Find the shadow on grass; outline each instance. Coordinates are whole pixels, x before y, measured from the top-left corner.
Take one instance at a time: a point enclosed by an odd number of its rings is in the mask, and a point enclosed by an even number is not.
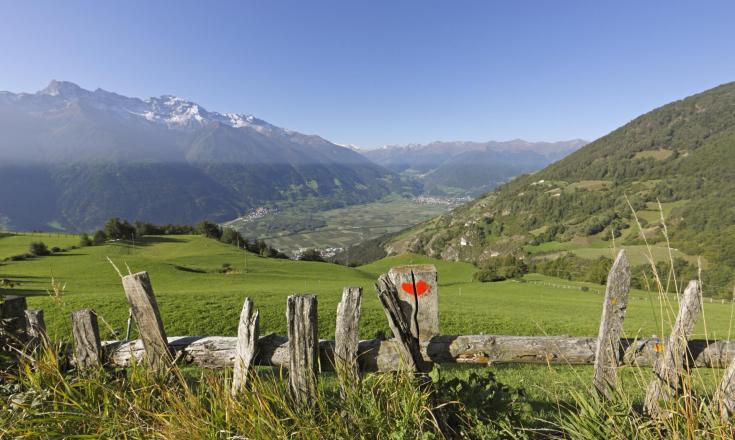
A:
[[[0,296],[20,296],[24,297],[41,296],[47,296],[48,292],[44,290],[32,289],[16,289],[18,288],[10,289],[6,289],[0,288]]]
[[[192,268],[184,266],[171,264],[172,267],[179,271],[191,273],[194,273],[203,274],[208,272],[204,270],[196,268]]]
[[[15,274],[0,274],[0,279],[7,279],[13,281],[17,279],[47,279],[50,277],[44,276],[23,275]]]
[[[182,243],[186,242],[186,240],[172,236],[145,236],[137,239],[133,242],[132,240],[122,240],[115,243],[121,243],[129,245],[142,246],[148,246],[156,244],[165,243]]]

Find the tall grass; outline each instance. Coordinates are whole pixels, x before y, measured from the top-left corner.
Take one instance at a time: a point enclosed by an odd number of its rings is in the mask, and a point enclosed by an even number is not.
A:
[[[560,407],[565,407],[551,424],[558,431],[551,436],[556,438],[573,439],[731,439],[735,438],[735,429],[731,421],[722,419],[712,398],[714,391],[712,384],[718,384],[724,371],[709,369],[710,378],[698,368],[683,371],[679,393],[671,399],[660,403],[664,411],[665,417],[654,419],[644,414],[640,393],[632,393],[630,389],[645,390],[654,375],[650,368],[632,367],[634,386],[618,387],[611,399],[605,399],[592,389],[580,387],[582,391],[572,391],[572,404],[559,402]],[[659,202],[661,227],[669,252],[670,271],[659,274],[649,245],[632,205],[631,210],[647,248],[652,277],[648,282],[657,295],[657,305],[652,304],[652,318],[657,319],[662,340],[671,328],[678,313],[678,302],[684,281],[677,276],[662,207]],[[706,315],[702,306],[701,316],[704,326],[705,339],[707,337]],[[700,306],[702,300],[700,291]]]
[[[340,387],[337,378],[333,376],[321,381],[314,399],[307,406],[299,405],[290,396],[283,372],[272,369],[263,369],[249,377],[248,390],[232,396],[229,372],[193,369],[177,370],[164,381],[138,364],[124,371],[95,370],[83,372],[65,371],[62,347],[47,344],[34,355],[25,355],[18,366],[0,379],[0,397],[0,437],[18,439],[95,438],[152,439],[377,439],[502,438],[520,437],[511,428],[516,400],[507,390],[491,378],[445,379],[440,372],[434,372],[428,384],[404,373],[371,374],[349,387]],[[474,408],[456,401],[469,393],[479,399]]]
[[[162,381],[138,365],[123,372],[109,372],[102,369],[88,373],[62,372],[56,350],[48,349],[35,359],[22,363],[16,375],[4,385],[8,403],[0,415],[1,431],[8,438],[142,438],[181,439],[293,438],[306,439],[337,438],[398,438],[404,437],[429,438],[439,430],[433,420],[429,393],[413,386],[411,379],[400,375],[369,376],[353,391],[342,398],[327,385],[321,386],[316,397],[308,407],[298,406],[289,397],[285,383],[278,374],[267,373],[252,376],[248,391],[232,396],[229,390],[227,373],[207,371],[185,372]]]

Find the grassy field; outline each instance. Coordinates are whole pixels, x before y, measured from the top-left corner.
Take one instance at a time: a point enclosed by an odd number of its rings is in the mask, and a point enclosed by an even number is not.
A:
[[[365,240],[404,229],[432,218],[447,211],[449,207],[445,205],[433,204],[419,204],[412,200],[395,195],[376,202],[319,212],[304,211],[304,209],[282,208],[275,212],[249,222],[238,220],[228,223],[248,237],[265,239],[270,245],[290,254],[301,248],[323,248],[338,247],[345,248]],[[305,223],[315,225],[305,229],[301,229]],[[274,220],[278,220],[279,226],[274,229]]]
[[[669,218],[673,209],[680,208],[686,205],[690,201],[686,200],[676,201],[677,202],[662,203],[660,210],[657,203],[651,202],[647,204],[646,209],[637,211],[636,214],[638,218],[644,220],[650,224],[659,224],[661,220],[661,213],[663,210],[663,215],[665,219]]]
[[[82,248],[56,255],[0,265],[0,278],[9,278],[23,284],[5,293],[29,295],[29,307],[44,309],[50,334],[55,338],[70,339],[70,311],[91,307],[99,313],[102,338],[111,338],[111,329],[123,333],[128,309],[118,275],[106,258],[111,258],[123,272],[147,270],[151,277],[167,332],[171,335],[235,335],[240,309],[246,295],[253,299],[261,314],[261,332],[286,334],[285,301],[288,294],[304,292],[317,294],[319,302],[319,332],[321,338],[333,338],[336,307],[344,286],[363,286],[365,290],[361,323],[361,337],[372,338],[378,330],[390,333],[372,286],[377,276],[396,264],[431,263],[437,266],[439,274],[441,333],[446,334],[572,335],[593,336],[597,333],[601,311],[603,286],[557,279],[535,274],[526,275],[525,282],[478,283],[471,280],[476,267],[465,263],[447,262],[414,255],[387,258],[365,266],[350,268],[332,264],[261,258],[215,241],[197,236],[147,237],[135,245],[118,243]],[[590,384],[591,367],[527,365],[507,365],[492,367],[500,380],[511,385],[526,388],[530,400],[539,411],[553,411],[552,402],[568,397],[569,390]],[[670,318],[665,311],[663,320],[658,298],[650,293],[633,290],[625,323],[626,337],[661,335],[668,331]],[[705,303],[705,318],[698,323],[693,338],[703,338],[706,330],[709,338],[727,338],[731,332],[733,305]],[[17,236],[0,238],[0,256],[26,250],[29,243],[40,237]],[[60,298],[54,299],[48,293],[52,277],[65,288]],[[713,383],[722,372],[702,369],[707,383]],[[628,369],[624,375],[635,391],[635,369]],[[225,262],[233,266],[236,272],[227,274],[219,272]],[[49,236],[47,245],[77,242],[70,237],[56,243]],[[466,367],[446,366],[449,372]],[[579,290],[583,285],[591,289],[586,292]]]
[[[569,252],[579,257],[589,259],[595,259],[601,256],[614,258],[615,254],[612,248],[612,242],[600,241],[588,243],[583,243],[572,241],[562,242],[552,241],[533,246],[527,246],[523,249],[534,255],[540,255],[557,256],[563,252]],[[625,249],[628,254],[631,264],[636,265],[648,264],[649,248],[644,245],[621,245],[616,242],[616,249]],[[670,257],[668,248],[662,245],[650,245],[650,253],[655,262],[664,261],[668,261]],[[696,257],[689,256],[676,249],[672,249],[670,254],[677,258],[682,258],[691,262],[696,263]]]
[[[61,337],[68,336],[68,313],[75,309],[88,307],[95,308],[110,326],[118,330],[123,328],[128,312],[118,275],[106,258],[111,258],[124,272],[145,270],[150,273],[168,332],[172,335],[234,335],[241,305],[245,296],[250,296],[261,310],[263,331],[285,333],[285,296],[299,291],[318,294],[320,314],[320,337],[333,336],[336,306],[343,286],[363,286],[365,290],[362,337],[372,337],[378,330],[388,330],[374,293],[373,284],[378,275],[394,265],[413,263],[434,263],[439,271],[442,332],[446,334],[478,333],[527,335],[542,334],[596,335],[601,308],[601,295],[574,289],[546,286],[538,282],[561,286],[587,286],[601,292],[602,287],[532,274],[525,278],[531,282],[478,283],[471,280],[475,267],[465,263],[447,262],[416,255],[389,257],[368,265],[352,268],[330,264],[261,258],[215,241],[196,236],[147,237],[133,246],[128,243],[114,243],[101,246],[82,248],[56,255],[18,262],[8,262],[0,266],[0,276],[21,282],[11,293],[29,295],[29,306],[44,308],[50,329]],[[634,290],[626,321],[627,336],[661,334],[658,299],[647,292]],[[705,309],[710,337],[723,337],[729,333],[731,305],[707,304]],[[33,237],[0,237],[0,256],[21,247],[20,241],[34,241]],[[60,300],[54,300],[46,293],[51,287],[51,277],[65,287]],[[234,273],[219,273],[225,262],[233,266]],[[701,322],[696,335],[704,335]]]
[[[79,236],[71,234],[49,233],[24,233],[21,235],[9,235],[4,237],[0,237],[0,260],[13,256],[28,253],[30,243],[34,241],[41,241],[45,243],[49,249],[56,247],[63,248],[73,246],[79,244]]]

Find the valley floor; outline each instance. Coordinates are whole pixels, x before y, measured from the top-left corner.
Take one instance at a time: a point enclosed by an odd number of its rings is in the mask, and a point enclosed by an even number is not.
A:
[[[396,195],[392,195],[375,202],[324,211],[317,211],[304,207],[305,203],[301,203],[299,207],[277,206],[270,208],[261,208],[250,215],[226,223],[226,225],[235,228],[246,237],[263,239],[272,246],[291,255],[296,255],[300,249],[313,248],[335,251],[340,251],[363,241],[395,232],[420,223],[446,212],[460,203],[457,199],[430,197],[407,198]]]

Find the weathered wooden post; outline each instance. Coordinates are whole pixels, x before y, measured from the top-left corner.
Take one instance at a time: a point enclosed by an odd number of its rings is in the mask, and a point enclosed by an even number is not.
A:
[[[620,338],[623,328],[623,323],[627,307],[631,279],[630,266],[625,251],[621,249],[608,275],[602,315],[595,354],[594,373],[593,383],[598,392],[607,398],[611,397],[610,392],[616,387],[617,377],[617,369],[620,363]]]
[[[257,346],[259,335],[259,312],[254,310],[254,306],[250,298],[246,298],[241,313],[238,328],[238,333],[235,352],[232,387],[232,394],[235,395],[240,392],[245,390],[250,373],[257,351]]]
[[[99,368],[103,364],[101,344],[98,325],[97,316],[94,310],[88,309],[82,309],[72,313],[71,317],[72,323],[72,331],[74,342],[74,361],[78,370],[83,371]]]
[[[422,372],[428,370],[430,366],[424,361],[421,353],[419,339],[412,330],[412,325],[409,317],[405,315],[402,307],[397,289],[391,278],[388,274],[384,274],[379,277],[375,286],[380,300],[385,312],[390,327],[394,336],[402,365],[399,367],[412,372]]]
[[[287,300],[288,349],[289,353],[289,386],[292,396],[298,404],[308,404],[315,395],[316,390],[319,354],[318,326],[317,317],[317,298],[313,295],[290,295]]]
[[[712,405],[714,412],[719,414],[723,422],[729,421],[735,414],[735,358],[733,358],[728,367],[713,397]],[[712,298],[710,298],[710,302],[712,302]]]
[[[158,372],[163,372],[173,366],[173,357],[168,344],[167,338],[154,293],[148,274],[144,272],[123,276],[122,281],[128,302],[132,310],[139,334],[145,349],[145,360],[147,365]]]
[[[700,296],[701,292],[699,282],[694,280],[689,283],[682,296],[679,311],[670,336],[662,354],[656,361],[654,367],[654,377],[648,387],[645,398],[644,407],[645,412],[655,418],[667,417],[667,411],[661,404],[668,402],[681,391],[681,380],[688,352],[688,339],[695,325],[701,310]]]
[[[13,353],[15,350],[20,349],[26,340],[26,336],[25,332],[26,328],[25,311],[27,308],[26,298],[21,296],[0,296],[0,353]]]
[[[437,270],[434,265],[406,265],[391,268],[388,275],[398,294],[399,303],[404,315],[410,320],[411,332],[422,341],[426,341],[439,334],[438,297]]]
[[[25,310],[26,328],[26,332],[28,339],[29,346],[34,350],[38,347],[47,342],[46,328],[45,323],[43,310]]]
[[[719,414],[723,421],[728,421],[735,413],[735,359],[734,359],[729,365],[714,395],[712,403],[713,409],[714,412]]]
[[[26,332],[29,338],[40,340],[46,337],[46,329],[43,310],[37,309],[25,310],[26,326]]]
[[[343,289],[342,299],[338,306],[336,320],[334,361],[336,371],[341,383],[343,392],[349,387],[356,385],[360,381],[358,362],[359,324],[361,310],[362,287],[347,287]]]

